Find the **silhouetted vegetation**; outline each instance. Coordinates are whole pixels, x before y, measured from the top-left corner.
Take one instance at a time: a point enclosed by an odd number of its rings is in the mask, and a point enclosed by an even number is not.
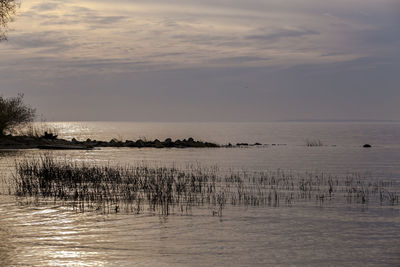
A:
[[[23,102],[23,96],[24,95],[20,94],[16,97],[6,98],[0,96],[0,136],[4,135],[6,131],[10,131],[17,126],[20,126],[32,122],[35,117],[35,109],[28,106]]]
[[[19,6],[19,2],[14,0],[0,0],[0,41],[6,40],[7,39],[6,34],[8,26],[8,23],[12,21],[18,7]]]
[[[306,142],[306,146],[311,147],[316,147],[323,146],[323,142],[322,144],[321,140],[317,139],[307,139]]]
[[[321,173],[297,173],[285,172],[280,170],[264,172],[242,172],[236,171],[222,172],[215,168],[192,167],[186,170],[174,168],[141,166],[127,166],[123,167],[101,166],[86,164],[78,164],[68,160],[58,161],[49,156],[43,156],[38,159],[30,159],[17,163],[14,183],[10,185],[10,191],[26,203],[39,203],[43,201],[50,201],[71,206],[78,211],[96,210],[108,213],[121,211],[139,213],[146,210],[166,215],[174,212],[189,213],[193,207],[202,206],[208,207],[213,215],[222,215],[223,208],[229,204],[233,206],[291,206],[299,202],[315,202],[318,206],[338,201],[343,201],[349,204],[380,204],[399,205],[399,197],[398,188],[392,182],[376,181],[369,181],[357,175],[348,175],[344,177],[338,177]]]

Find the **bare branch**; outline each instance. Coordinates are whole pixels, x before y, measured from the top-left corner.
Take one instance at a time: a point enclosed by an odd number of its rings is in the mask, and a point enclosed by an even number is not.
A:
[[[6,40],[6,34],[8,27],[8,23],[12,21],[16,12],[16,11],[20,4],[18,1],[12,0],[0,0],[0,41],[5,40]]]

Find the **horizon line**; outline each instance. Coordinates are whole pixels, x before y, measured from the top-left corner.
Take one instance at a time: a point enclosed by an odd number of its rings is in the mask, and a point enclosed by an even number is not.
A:
[[[74,122],[78,123],[83,122],[112,122],[119,123],[117,122],[144,123],[292,123],[290,122],[297,123],[311,123],[326,122],[330,123],[341,122],[370,122],[393,123],[400,123],[400,119],[398,120],[371,119],[285,119],[283,120],[259,121],[154,121],[150,120],[148,121],[112,120],[57,120],[33,121],[36,123],[47,123],[54,122],[52,123],[70,122]]]

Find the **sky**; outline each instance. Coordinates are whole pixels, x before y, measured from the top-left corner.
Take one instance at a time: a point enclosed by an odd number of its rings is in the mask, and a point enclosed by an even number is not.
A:
[[[73,0],[47,1],[22,0],[13,22],[8,25],[7,41],[0,42],[0,94],[7,97],[23,93],[27,103],[36,108],[39,115],[49,121],[138,121],[189,122],[203,121],[256,122],[288,120],[400,120],[400,0],[338,0],[332,1],[310,0],[151,0],[77,1]]]

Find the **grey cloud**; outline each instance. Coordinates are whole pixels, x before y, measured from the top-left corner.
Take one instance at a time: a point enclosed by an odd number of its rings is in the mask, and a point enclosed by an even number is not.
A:
[[[142,9],[137,13],[133,7],[138,0],[111,1],[101,0],[106,4],[99,7],[92,2],[62,1],[47,2],[40,0],[41,4],[21,15],[14,25],[23,20],[24,27],[11,32],[0,62],[0,78],[3,92],[14,93],[21,91],[36,98],[37,102],[32,104],[41,108],[56,119],[73,119],[184,120],[262,120],[289,118],[343,118],[347,116],[355,118],[398,118],[400,97],[398,87],[399,81],[400,11],[387,4],[398,0],[360,0],[338,1],[303,0],[294,1],[270,0],[220,0],[157,1],[170,8],[155,7],[155,1],[140,1],[149,4],[149,9]],[[30,22],[41,23],[39,27],[31,28]],[[121,108],[121,113],[111,111],[116,107]],[[53,109],[51,103],[61,106]],[[72,111],[69,103],[75,103]],[[127,10],[118,11],[128,5]],[[110,11],[104,9],[110,4]],[[92,116],[85,114],[89,110]]]
[[[220,64],[244,64],[254,62],[258,62],[270,60],[270,59],[262,57],[243,56],[239,56],[235,57],[228,57],[222,58],[212,59],[208,61],[209,63]]]
[[[67,45],[66,38],[62,36],[56,31],[44,31],[46,32],[32,33],[25,33],[18,35],[12,35],[10,41],[14,49],[42,48],[56,48],[59,50],[63,50],[69,47],[69,45]]]
[[[236,46],[240,45],[240,39],[236,37],[230,36],[215,35],[197,34],[176,34],[171,36],[181,42],[183,42],[201,44],[210,45],[210,44],[218,46],[218,45],[225,44],[231,46]]]
[[[164,57],[177,56],[182,56],[186,54],[181,52],[176,52],[174,53],[158,53],[148,56],[151,58],[160,58]]]
[[[390,27],[386,27],[382,29],[370,30],[363,31],[358,34],[357,34],[363,41],[372,43],[374,45],[378,43],[383,44],[391,44],[400,42],[400,30],[399,32],[400,23],[397,28],[396,26]]]
[[[247,39],[264,40],[275,40],[283,38],[289,38],[306,36],[311,35],[319,35],[320,33],[316,31],[312,30],[289,30],[283,29],[285,30],[280,30],[273,33],[267,34],[260,34],[250,35],[246,37]]]
[[[86,19],[87,22],[91,24],[98,25],[108,25],[116,23],[126,19],[128,17],[122,16],[87,16]]]
[[[86,13],[93,12],[93,10],[89,8],[82,6],[73,6],[72,8],[71,6],[71,11],[75,13],[81,13],[85,12]]]
[[[59,8],[60,4],[61,3],[55,2],[46,2],[48,3],[43,3],[33,6],[32,9],[38,11],[46,11],[55,10]]]
[[[81,16],[74,15],[70,14],[71,15],[65,15],[61,17],[47,17],[40,25],[71,25],[86,24],[90,26],[88,27],[95,28],[108,27],[127,18],[123,16],[103,16],[92,14],[85,14]]]
[[[44,88],[35,83],[28,88],[41,88],[42,96],[34,103],[53,118],[88,120],[102,118],[113,120],[141,120],[180,121],[190,120],[243,121],[265,121],[285,118],[304,119],[310,118],[319,119],[327,118],[340,119],[346,118],[371,119],[399,119],[398,115],[400,110],[398,103],[400,97],[397,85],[399,80],[395,75],[400,70],[396,62],[379,70],[354,68],[362,64],[373,64],[376,59],[365,59],[336,64],[305,65],[279,70],[272,68],[204,68],[177,70],[116,74],[99,73],[89,76],[82,75],[73,80],[68,77],[57,79],[53,77],[48,79],[56,81],[57,89],[50,83]],[[54,110],[50,107],[55,101],[60,108]],[[75,101],[77,95],[84,100],[80,104]],[[76,103],[73,112],[70,108],[71,102]],[[383,83],[389,85],[376,90]],[[20,85],[22,81],[18,80],[14,86]],[[27,96],[33,94],[26,89]],[[122,110],[116,112],[115,106]],[[171,110],[171,105],[177,109]]]
[[[104,26],[116,23],[128,18],[129,17],[123,16],[101,15],[95,10],[88,8],[84,7],[76,6],[71,9],[71,13],[67,14],[67,18],[72,20],[77,17],[80,23],[85,23],[90,24],[96,26]]]
[[[39,56],[21,59],[17,62],[11,62],[6,65],[0,65],[0,71],[4,76],[12,70],[17,73],[26,73],[25,79],[33,79],[38,76],[44,79],[50,79],[58,77],[78,77],[85,74],[89,75],[98,74],[111,75],[117,73],[121,73],[132,72],[144,70],[149,70],[152,62],[144,60],[145,61],[131,59],[111,58],[107,59],[85,58],[76,57],[59,59],[55,57],[43,55],[45,56]],[[57,48],[54,48],[55,52],[58,52]]]
[[[28,17],[35,20],[41,21],[40,24],[44,26],[49,25],[70,25],[87,24],[90,28],[94,28],[107,27],[119,22],[128,18],[124,16],[101,15],[97,11],[83,6],[61,7],[61,3],[51,2],[49,3],[45,3],[39,4],[33,7],[28,11],[23,13],[22,16]],[[47,13],[44,11],[50,11],[57,10],[62,8],[65,12],[65,14],[61,15],[54,13]]]

